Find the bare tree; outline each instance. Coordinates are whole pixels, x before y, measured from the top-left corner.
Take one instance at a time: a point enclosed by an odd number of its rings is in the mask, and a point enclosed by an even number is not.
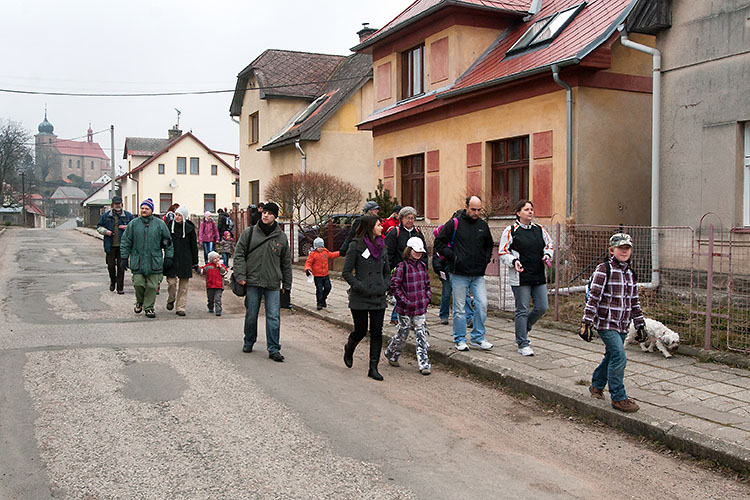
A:
[[[7,194],[4,190],[16,183],[18,174],[30,165],[32,156],[31,149],[29,145],[30,137],[29,133],[21,127],[20,123],[9,120],[0,120],[0,200],[4,202]]]
[[[284,214],[288,216],[294,214],[298,221],[316,224],[337,212],[348,213],[355,210],[362,198],[361,190],[352,184],[340,178],[330,174],[318,172],[309,172],[303,177],[302,173],[289,174],[275,177],[265,191],[270,198],[281,202]],[[306,218],[302,218],[303,206],[307,209]]]
[[[352,184],[338,177],[325,173],[311,172],[306,175],[305,184],[305,200],[309,218],[314,224],[318,224],[335,213],[351,213],[356,210],[362,199],[362,191]]]
[[[35,149],[35,168],[39,181],[42,182],[52,180],[49,176],[51,175],[59,180],[61,174],[54,175],[56,172],[61,170],[60,157],[56,147],[53,143],[40,143]]]

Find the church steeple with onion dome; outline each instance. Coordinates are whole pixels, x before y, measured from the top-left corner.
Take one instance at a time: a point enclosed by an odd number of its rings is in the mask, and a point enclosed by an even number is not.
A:
[[[52,135],[54,131],[54,126],[48,121],[46,107],[45,108],[45,112],[44,119],[38,126],[38,130],[40,134],[48,134]]]

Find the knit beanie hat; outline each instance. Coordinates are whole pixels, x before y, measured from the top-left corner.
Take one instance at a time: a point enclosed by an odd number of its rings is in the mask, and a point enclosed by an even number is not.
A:
[[[141,202],[140,205],[141,207],[145,205],[153,212],[154,210],[154,203],[152,199],[151,198],[147,198],[147,199]]]
[[[271,213],[276,217],[278,217],[279,213],[279,209],[278,205],[272,202],[269,202],[264,205],[263,210],[263,211],[267,211]]]
[[[324,247],[324,241],[322,238],[318,237],[314,239],[313,244],[313,248],[315,249]]]
[[[185,237],[185,233],[186,223],[189,218],[189,210],[185,206],[181,206],[175,211],[183,216],[183,221],[182,225],[183,229],[183,238]],[[175,219],[172,218],[171,228],[170,229],[173,234],[174,232]]]
[[[210,211],[205,211],[204,214],[204,218],[208,219],[212,217]]]
[[[223,235],[225,239],[230,239],[231,237],[231,233],[228,231],[224,231],[224,233]]]
[[[220,257],[220,256],[217,252],[213,251],[209,252],[207,257],[209,262],[215,258],[216,257]]]

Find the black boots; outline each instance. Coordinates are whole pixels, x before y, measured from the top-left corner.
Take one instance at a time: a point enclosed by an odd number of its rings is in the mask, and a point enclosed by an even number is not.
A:
[[[351,368],[353,364],[353,356],[357,343],[353,342],[350,338],[346,344],[345,343],[344,350],[344,362],[347,368]]]
[[[368,377],[375,379],[373,380],[382,381],[383,377],[378,371],[378,359],[370,359],[369,371],[368,372]]]

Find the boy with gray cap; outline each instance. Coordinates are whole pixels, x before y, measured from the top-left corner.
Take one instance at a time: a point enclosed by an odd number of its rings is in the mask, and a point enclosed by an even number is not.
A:
[[[628,398],[624,386],[624,373],[627,362],[624,343],[632,319],[640,337],[645,337],[645,323],[638,296],[635,274],[631,267],[631,257],[633,248],[631,235],[623,233],[617,233],[611,236],[609,244],[610,257],[604,262],[598,265],[591,278],[590,290],[583,317],[580,336],[589,343],[593,339],[592,328],[596,330],[605,345],[605,355],[599,366],[594,370],[589,391],[593,398],[604,399],[603,390],[605,386],[609,386],[612,407],[622,412],[635,412],[640,408],[633,400]]]

